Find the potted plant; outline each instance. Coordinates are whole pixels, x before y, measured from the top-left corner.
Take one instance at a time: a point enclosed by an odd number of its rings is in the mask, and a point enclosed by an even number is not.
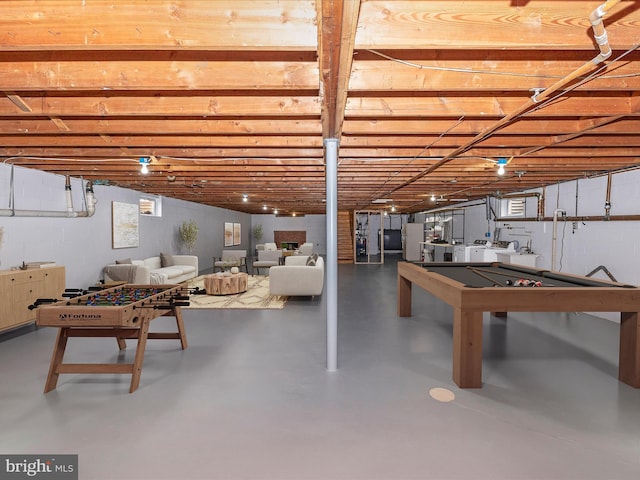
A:
[[[263,228],[262,224],[256,224],[253,228],[253,236],[256,241],[256,243],[259,243],[263,236]]]
[[[197,224],[193,219],[183,222],[179,229],[179,234],[181,239],[188,249],[190,254],[196,243],[199,229]]]
[[[253,231],[252,231],[256,246],[254,255],[257,257],[257,245],[261,240],[263,236],[263,228],[262,224],[257,224],[253,227]]]

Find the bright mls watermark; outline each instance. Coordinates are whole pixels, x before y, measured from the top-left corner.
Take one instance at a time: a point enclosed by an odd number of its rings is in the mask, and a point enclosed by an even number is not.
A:
[[[78,480],[78,455],[4,455],[0,454],[0,480],[44,479],[51,480]]]

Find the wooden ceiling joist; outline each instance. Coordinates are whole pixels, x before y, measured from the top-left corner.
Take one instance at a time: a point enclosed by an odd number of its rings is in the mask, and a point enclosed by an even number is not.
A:
[[[596,77],[581,84],[593,71],[582,67],[598,53],[589,18],[602,1],[579,2],[475,0],[467,2],[412,0],[230,0],[223,2],[152,0],[146,2],[6,0],[0,20],[0,81],[5,99],[0,102],[0,161],[138,190],[253,213],[262,213],[262,204],[278,199],[280,212],[324,213],[324,139],[335,138],[339,141],[338,200],[340,210],[382,208],[370,202],[391,192],[398,212],[409,213],[429,208],[432,193],[440,204],[452,205],[455,198],[478,199],[497,191],[509,193],[640,165],[640,38],[637,34],[640,6],[637,2],[608,0],[603,23],[612,54]],[[149,176],[140,175],[137,157],[154,157]],[[505,177],[496,176],[495,162],[498,157],[511,158]],[[553,101],[537,103],[534,98],[551,90]],[[240,203],[240,193],[248,193],[254,201]]]

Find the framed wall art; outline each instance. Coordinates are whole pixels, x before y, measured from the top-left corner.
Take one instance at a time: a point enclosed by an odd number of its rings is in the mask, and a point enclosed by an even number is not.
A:
[[[113,201],[112,204],[112,249],[139,247],[139,206],[135,204],[130,204]]]
[[[233,245],[240,245],[241,243],[241,224],[239,223],[234,223],[233,226]]]
[[[233,240],[234,242],[234,224],[229,222],[225,222],[224,227],[224,245],[225,247],[234,245]]]

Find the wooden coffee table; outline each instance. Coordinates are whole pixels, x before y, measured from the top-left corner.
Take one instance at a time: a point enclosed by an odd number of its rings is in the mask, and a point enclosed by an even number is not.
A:
[[[240,271],[239,273],[228,275],[211,274],[204,277],[204,284],[205,290],[208,295],[227,295],[241,293],[247,291],[248,278],[248,274]]]

